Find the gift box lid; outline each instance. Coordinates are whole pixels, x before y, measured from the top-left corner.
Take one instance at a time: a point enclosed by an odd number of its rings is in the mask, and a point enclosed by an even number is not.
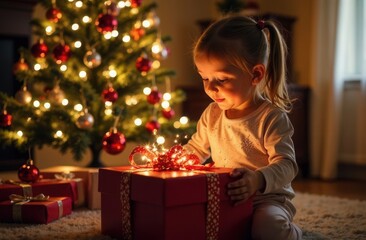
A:
[[[166,206],[166,207],[178,205],[207,202],[207,183],[206,174],[219,174],[220,194],[220,201],[229,200],[229,199],[226,193],[226,185],[233,180],[229,175],[232,169],[226,168],[212,168],[208,171],[155,171],[148,169],[138,169],[128,166],[124,166],[120,167],[99,168],[99,191],[103,194],[115,194],[119,195],[121,190],[128,186],[121,186],[121,180],[122,174],[126,174],[131,173],[130,185],[131,200],[146,203]]]
[[[74,201],[78,200],[77,188],[77,184],[75,181],[46,179],[35,182],[29,184],[18,182],[0,184],[0,201],[8,200],[10,194],[27,195],[30,193],[32,193],[28,195],[34,196],[42,193],[54,197],[62,197],[66,196],[71,197]]]

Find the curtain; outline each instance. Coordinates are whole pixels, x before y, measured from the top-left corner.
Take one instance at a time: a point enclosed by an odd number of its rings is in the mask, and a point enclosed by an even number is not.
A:
[[[355,0],[351,1],[345,0],[320,0],[315,2],[316,16],[313,24],[314,30],[314,51],[312,55],[313,63],[312,67],[313,87],[313,94],[311,98],[312,109],[311,130],[311,150],[312,166],[311,171],[312,175],[326,179],[332,179],[337,177],[337,164],[346,156],[352,164],[361,164],[366,165],[366,29],[366,0]],[[341,111],[350,111],[349,106],[344,106],[345,85],[351,81],[355,82],[360,86],[358,92],[352,94],[352,120]],[[344,145],[348,146],[345,151]],[[343,128],[341,129],[341,120]]]
[[[339,0],[320,0],[313,1],[315,14],[312,24],[313,33],[312,46],[313,51],[311,58],[312,62],[311,69],[312,82],[311,107],[310,133],[311,163],[311,176],[320,177],[326,179],[331,179],[336,177],[337,169],[337,152],[339,141],[340,112],[341,104],[341,87],[338,80],[335,77],[335,56],[337,29],[338,8],[339,4]]]

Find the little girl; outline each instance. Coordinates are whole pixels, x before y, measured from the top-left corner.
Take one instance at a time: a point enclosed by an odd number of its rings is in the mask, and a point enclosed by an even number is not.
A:
[[[217,167],[229,167],[234,169],[230,175],[236,179],[228,185],[228,194],[235,204],[239,204],[247,200],[250,196],[255,195],[253,202],[254,208],[252,234],[252,239],[302,239],[302,232],[292,221],[296,211],[291,201],[295,194],[291,186],[291,182],[297,174],[298,168],[295,158],[295,152],[292,140],[293,127],[287,115],[291,108],[291,102],[287,93],[285,76],[286,70],[285,64],[287,51],[286,45],[276,25],[271,21],[262,21],[256,22],[250,18],[242,16],[231,16],[220,20],[211,25],[198,40],[194,48],[193,54],[195,64],[203,82],[205,93],[214,101],[206,108],[197,124],[197,131],[184,147],[195,153],[204,161],[211,157]]]

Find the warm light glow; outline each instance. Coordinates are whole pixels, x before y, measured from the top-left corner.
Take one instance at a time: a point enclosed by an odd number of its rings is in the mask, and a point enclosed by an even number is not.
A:
[[[83,108],[82,104],[79,103],[79,104],[74,105],[74,110],[79,112],[83,110]]]
[[[171,95],[172,94],[167,92],[163,94],[163,99],[167,101],[170,101],[172,97]]]
[[[156,139],[157,144],[161,145],[165,143],[165,138],[162,136],[158,136]]]
[[[37,100],[36,99],[33,103],[33,106],[37,108],[40,107],[40,102]]]
[[[38,63],[37,62],[34,66],[34,69],[35,71],[39,71],[41,69],[41,65]]]
[[[83,2],[81,1],[77,1],[76,3],[75,1],[75,5],[77,8],[81,8],[83,6]]]
[[[75,31],[79,29],[79,24],[75,23],[73,24],[72,24],[71,28],[73,28],[71,29]]]
[[[48,35],[52,35],[55,31],[54,27],[52,26],[47,26],[45,29],[46,34]]]
[[[109,71],[109,75],[112,79],[113,78],[117,76],[117,74],[116,70],[112,69]]]
[[[150,87],[146,87],[143,89],[143,93],[146,95],[149,95],[151,92],[151,88]]]
[[[125,43],[126,43],[130,42],[131,38],[130,35],[126,34],[122,37],[122,41]]]
[[[139,13],[139,9],[137,8],[132,8],[130,11],[130,13],[134,15]],[[130,5],[129,6],[131,5],[129,1],[127,1],[126,4],[126,6]]]
[[[165,109],[170,107],[170,103],[167,101],[162,101],[161,105],[163,109],[164,108]]]
[[[118,9],[119,8],[123,8],[126,7],[127,4],[123,1],[119,1],[117,4]]]
[[[174,128],[178,129],[179,128],[180,128],[182,124],[178,121],[175,121],[173,124]]]
[[[111,34],[112,37],[118,37],[119,33],[117,30],[113,30]]]
[[[88,23],[92,21],[92,19],[88,16],[84,16],[82,19],[82,20],[84,23]]]
[[[62,103],[63,106],[67,106],[69,102],[68,99],[64,98],[61,103]]]
[[[105,101],[105,106],[106,108],[110,108],[111,107],[113,103],[109,101]]]
[[[134,96],[126,96],[126,100],[125,101],[126,105],[131,106],[135,105],[139,102],[138,101]]]
[[[17,130],[17,135],[20,137],[24,136],[23,135],[23,133],[20,129],[18,132]]]
[[[112,33],[111,32],[108,32],[104,33],[104,38],[108,40],[111,39],[112,35]]]
[[[67,66],[65,64],[61,64],[63,65],[60,65],[60,70],[64,72],[67,70]]]
[[[62,138],[63,134],[64,133],[60,130],[59,130],[55,133],[54,137],[57,138]]]
[[[184,116],[182,116],[179,121],[180,121],[180,123],[184,125],[188,123],[189,121],[188,117]]]
[[[75,41],[74,46],[76,48],[80,48],[82,45],[81,41]]]
[[[153,69],[157,69],[160,68],[161,64],[160,61],[156,60],[155,59],[152,63],[152,65],[151,65]]]
[[[79,72],[79,77],[83,79],[86,79],[87,78],[87,74],[86,71],[82,70]]]
[[[50,109],[51,108],[51,104],[49,102],[45,102],[43,106],[44,106],[45,109]]]
[[[104,115],[111,116],[113,114],[113,110],[108,108],[109,109],[105,109],[104,113],[106,114]]]
[[[162,52],[164,48],[164,47],[160,39],[157,39],[152,45],[151,51],[155,54],[158,54]]]
[[[137,126],[141,126],[142,124],[142,119],[138,118],[137,117],[134,121],[134,124]]]
[[[142,26],[146,28],[150,28],[151,26],[151,22],[149,20],[145,20],[142,22]]]

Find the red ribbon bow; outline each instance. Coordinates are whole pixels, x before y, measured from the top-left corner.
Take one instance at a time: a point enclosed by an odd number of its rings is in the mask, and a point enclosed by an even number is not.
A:
[[[136,168],[153,168],[153,170],[161,171],[170,170],[191,170],[195,169],[197,170],[209,168],[213,166],[213,163],[208,165],[201,165],[200,160],[197,155],[188,152],[180,145],[176,145],[172,147],[165,153],[155,152],[150,150],[146,147],[138,146],[134,148],[129,157],[129,161],[132,166]],[[134,154],[140,154],[147,158],[146,165],[141,165],[137,164],[134,160]]]

